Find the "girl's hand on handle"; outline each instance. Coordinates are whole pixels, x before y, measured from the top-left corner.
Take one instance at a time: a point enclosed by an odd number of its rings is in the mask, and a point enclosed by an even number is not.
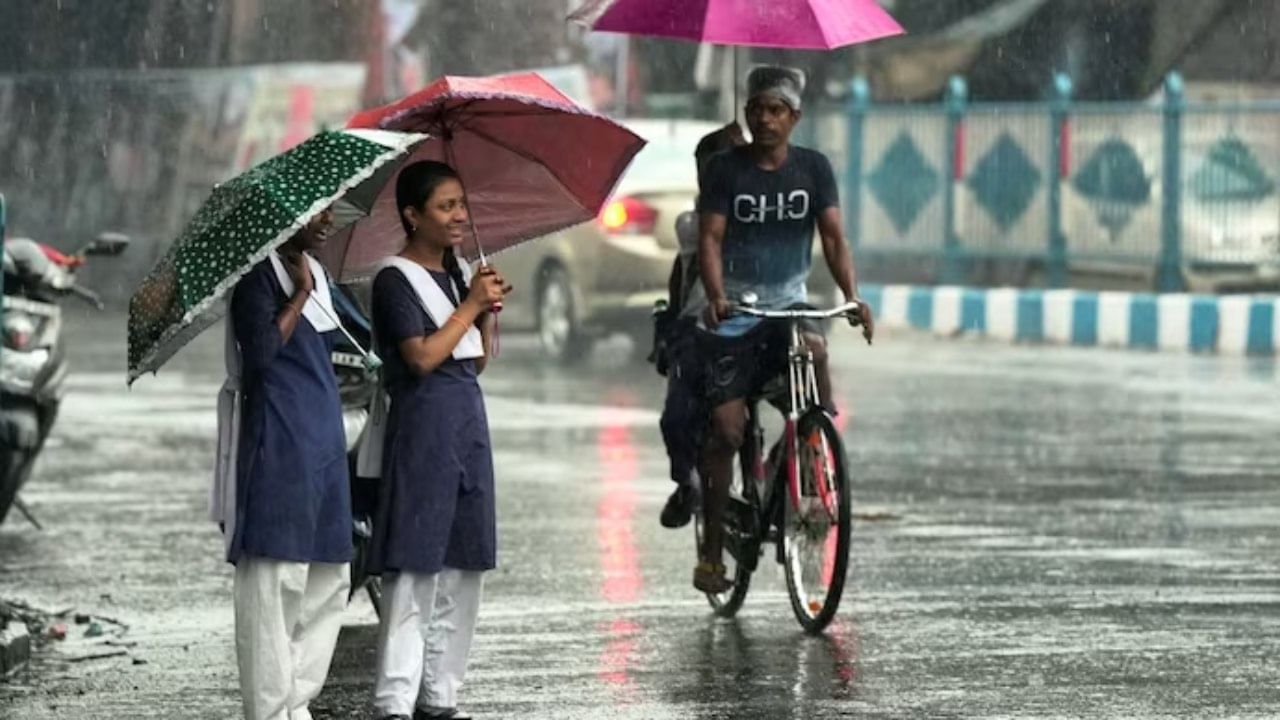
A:
[[[499,283],[503,286],[503,295],[508,294],[513,290],[513,286],[507,283],[505,279],[497,269],[492,266],[486,265],[482,265],[477,272],[481,275],[492,275],[497,278]]]
[[[508,294],[513,290],[513,286],[507,283],[504,276],[492,266],[488,265],[481,265],[478,270],[478,275],[485,276],[491,276],[495,278],[502,288],[502,292],[504,296]],[[493,311],[501,310],[502,303],[501,299],[492,306]]]
[[[486,271],[482,269],[474,278],[471,284],[466,301],[472,305],[479,313],[486,312],[492,309],[494,305],[500,303],[509,288],[504,287],[503,280],[495,271],[490,270]]]

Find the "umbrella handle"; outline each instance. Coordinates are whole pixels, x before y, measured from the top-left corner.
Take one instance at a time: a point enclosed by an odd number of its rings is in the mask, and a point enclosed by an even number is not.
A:
[[[503,311],[503,302],[500,300],[490,305],[490,312],[496,315]],[[479,260],[479,273],[482,274],[485,269],[490,267],[482,250],[481,251],[481,256]],[[479,247],[479,243],[477,241],[477,247]]]
[[[500,335],[498,314],[501,310],[501,302],[494,306],[493,312],[494,321],[492,332],[492,355],[495,359],[499,356],[500,348]]]

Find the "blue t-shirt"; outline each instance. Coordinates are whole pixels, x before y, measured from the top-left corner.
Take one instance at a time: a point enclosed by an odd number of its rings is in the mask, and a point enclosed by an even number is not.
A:
[[[723,279],[726,298],[736,302],[748,291],[759,296],[758,308],[781,309],[806,300],[806,287],[811,265],[813,239],[819,214],[839,204],[838,190],[829,160],[819,152],[791,145],[786,161],[774,171],[760,168],[747,145],[723,152],[711,158],[702,179],[699,212],[723,215],[727,221],[722,246]],[[719,335],[741,335],[756,324],[753,318],[739,317],[720,324]]]

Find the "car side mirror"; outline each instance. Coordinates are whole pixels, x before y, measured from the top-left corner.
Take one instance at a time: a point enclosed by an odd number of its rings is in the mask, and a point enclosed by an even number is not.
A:
[[[131,239],[122,233],[105,232],[98,235],[83,251],[85,255],[110,256],[117,256],[123,253],[131,243]]]

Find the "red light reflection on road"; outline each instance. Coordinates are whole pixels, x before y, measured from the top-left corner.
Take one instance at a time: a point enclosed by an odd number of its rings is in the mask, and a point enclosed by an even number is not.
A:
[[[602,475],[603,493],[596,507],[596,534],[601,574],[601,595],[609,604],[625,605],[641,600],[643,585],[639,556],[633,532],[637,502],[635,484],[639,476],[638,450],[627,425],[620,423],[603,426],[597,438],[597,456]],[[608,640],[599,660],[597,675],[606,684],[623,692],[622,700],[627,700],[635,690],[631,671],[638,639],[644,629],[639,623],[619,615],[600,626]],[[615,404],[634,405],[630,398],[615,398]]]

